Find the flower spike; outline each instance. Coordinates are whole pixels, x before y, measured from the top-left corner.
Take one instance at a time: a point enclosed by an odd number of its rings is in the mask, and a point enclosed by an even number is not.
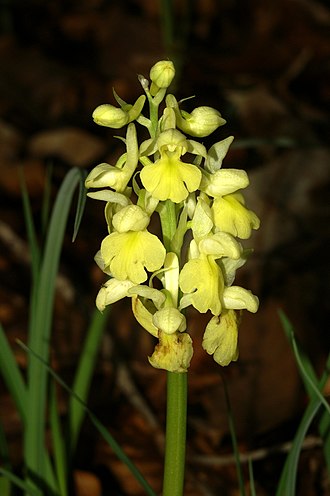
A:
[[[96,166],[87,176],[85,184],[90,191],[88,196],[105,202],[104,213],[108,231],[95,258],[96,263],[108,278],[97,293],[96,304],[99,310],[124,298],[130,298],[133,312],[137,322],[158,341],[148,360],[153,367],[181,374],[187,372],[193,353],[193,344],[189,332],[189,320],[184,310],[191,305],[200,313],[210,312],[211,317],[204,331],[202,347],[222,367],[238,359],[238,330],[241,310],[245,309],[253,313],[258,310],[259,300],[250,290],[235,285],[236,272],[246,261],[252,250],[243,248],[241,241],[250,238],[252,231],[259,228],[260,222],[256,214],[247,208],[242,191],[250,184],[246,171],[236,168],[222,168],[223,162],[233,140],[231,136],[216,142],[207,150],[199,139],[210,135],[227,122],[215,108],[201,105],[190,112],[184,111],[174,95],[166,93],[175,75],[174,63],[163,59],[151,67],[148,79],[138,76],[144,93],[131,106],[114,93],[118,107],[109,104],[101,105],[93,112],[93,119],[97,124],[116,129],[127,127],[125,138],[120,138],[126,148],[113,166],[104,162]],[[149,134],[141,143],[136,129],[142,125]],[[160,111],[160,103],[165,99],[164,109]],[[148,113],[144,108],[146,101],[149,107]]]

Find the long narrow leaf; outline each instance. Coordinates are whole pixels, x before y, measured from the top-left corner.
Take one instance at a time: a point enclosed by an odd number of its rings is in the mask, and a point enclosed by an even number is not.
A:
[[[20,342],[21,347],[28,353],[34,356],[46,368],[48,372],[76,401],[80,403],[96,428],[112,449],[116,455],[128,468],[136,479],[144,489],[148,496],[156,496],[156,494],[147,482],[134,464],[124,452],[106,428],[91,411],[88,407],[77,395],[45,361],[32,350]]]
[[[309,358],[302,348],[298,346],[294,338],[294,329],[284,312],[280,310],[279,315],[282,325],[288,340],[292,347],[298,364],[301,371],[301,376],[304,382],[307,391],[310,397],[313,397],[315,393],[325,406],[326,410],[323,412],[319,421],[319,432],[323,442],[323,450],[329,474],[330,472],[330,418],[328,404],[318,390],[318,379],[311,362]],[[324,372],[327,373],[327,367]]]
[[[294,329],[291,323],[288,318],[282,310],[279,310],[279,315],[283,329],[290,344],[294,352]],[[317,383],[318,379],[311,362],[309,358],[303,349],[299,348],[300,359],[306,372],[308,376],[310,376],[315,383]],[[302,375],[303,382],[308,393],[310,392],[310,385],[309,381],[306,381],[306,376]]]
[[[11,469],[11,465],[10,460],[8,446],[4,429],[2,422],[0,422],[0,459],[2,463],[2,467],[3,466],[9,470]]]
[[[109,306],[103,314],[96,310],[94,312],[93,318],[88,330],[84,345],[72,388],[76,395],[85,403],[87,400],[93,373],[98,354],[101,339],[107,319],[109,311]],[[79,434],[85,413],[84,405],[80,402],[77,402],[72,395],[70,398],[68,414],[69,420],[69,430],[68,437],[70,456],[72,457],[77,443]]]
[[[279,496],[296,496],[296,481],[298,468],[298,464],[303,442],[306,436],[308,430],[321,404],[318,398],[310,403],[304,413],[303,417],[297,430],[295,436],[290,453],[288,454],[278,487],[276,495]]]
[[[67,476],[68,478],[67,470],[66,451],[58,411],[55,384],[52,382],[50,389],[50,399],[49,403],[50,415],[50,422],[53,444],[53,452],[55,467],[60,494],[60,496],[68,496]]]
[[[296,479],[300,454],[304,439],[311,424],[322,403],[319,396],[314,395],[305,411],[302,419],[296,433],[291,450],[287,458],[276,493],[277,496],[295,496],[296,484]],[[329,376],[330,364],[330,353],[327,360],[325,371],[318,384],[318,389],[321,391],[324,387]]]
[[[46,168],[46,175],[44,187],[43,198],[41,212],[41,225],[42,237],[44,238],[46,234],[49,217],[50,204],[51,194],[51,187],[52,169],[52,165],[48,165]]]
[[[322,393],[319,389],[317,383],[316,385],[311,375],[309,375],[300,356],[300,352],[297,344],[293,336],[293,342],[292,344],[296,360],[300,370],[302,376],[304,376],[306,382],[309,383],[310,389],[310,397],[317,397],[322,404],[330,416],[330,407]]]
[[[19,369],[12,350],[9,344],[3,328],[0,323],[0,371],[4,381],[14,401],[23,423],[24,425],[26,422],[27,393],[23,378]]]
[[[11,472],[5,469],[0,467],[0,474],[8,479],[12,484],[16,486],[25,492],[26,495],[35,496],[41,496],[41,494],[39,491],[32,488],[23,480],[21,479]]]
[[[140,484],[143,488],[148,496],[156,496],[156,494],[151,488],[140,472],[137,468],[124,452],[120,446],[109,432],[104,426],[90,410],[88,410],[88,414],[90,418],[94,425],[102,436],[112,449],[116,455],[127,467],[135,478]]]
[[[24,179],[23,174],[21,176],[21,186],[23,207],[23,211],[27,233],[28,242],[30,251],[33,282],[34,281],[35,283],[38,277],[40,261],[41,257],[40,248],[37,239],[32,213],[31,206],[28,193]]]
[[[66,224],[73,195],[77,185],[81,179],[81,172],[77,169],[71,169],[65,178],[58,193],[51,216],[37,288],[35,294],[34,316],[32,320],[33,325],[29,331],[29,347],[47,363],[49,352],[49,343],[52,319],[55,283]],[[28,365],[28,386],[27,419],[24,444],[24,456],[28,474],[38,474],[39,478],[44,478],[47,485],[53,489],[53,480],[46,479],[49,475],[45,462],[46,458],[45,439],[45,419],[46,399],[47,371],[37,358],[30,355]]]
[[[226,380],[224,375],[222,373],[221,376],[224,388],[225,398],[226,403],[227,415],[232,443],[235,460],[236,469],[238,480],[240,492],[240,496],[245,496],[245,489],[243,473],[241,464],[240,459],[237,440],[234,418],[231,406],[230,398]]]
[[[1,496],[10,496],[11,494],[11,489],[12,485],[9,479],[4,477],[5,476],[1,476],[0,479],[0,492]]]
[[[87,172],[85,171],[81,171],[81,180],[79,184],[79,192],[77,205],[74,226],[74,230],[72,238],[72,241],[75,241],[80,225],[82,218],[86,202],[87,196],[87,191],[84,185],[84,180],[87,176]]]
[[[250,486],[250,490],[251,496],[257,496],[255,486],[254,480],[253,465],[251,458],[248,462],[249,476]]]

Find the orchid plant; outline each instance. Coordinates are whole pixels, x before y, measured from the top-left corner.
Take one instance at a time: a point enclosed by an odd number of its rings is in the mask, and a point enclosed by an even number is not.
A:
[[[215,143],[207,150],[203,143],[194,139],[207,137],[226,122],[216,109],[205,106],[197,107],[190,113],[183,110],[174,95],[166,92],[176,74],[172,61],[164,60],[156,63],[150,70],[150,81],[143,76],[138,76],[144,93],[131,106],[114,93],[118,107],[105,103],[94,110],[93,119],[97,124],[116,129],[126,126],[126,137],[121,139],[125,150],[114,164],[100,163],[87,176],[85,185],[90,191],[87,196],[105,202],[104,215],[109,230],[95,258],[97,264],[109,278],[97,293],[96,304],[99,310],[124,298],[130,298],[134,315],[138,323],[157,340],[154,351],[148,360],[153,367],[168,370],[167,423],[163,496],[182,495],[184,476],[185,433],[187,393],[187,373],[193,353],[193,345],[185,312],[186,308],[191,306],[201,313],[210,312],[210,319],[204,331],[202,345],[218,364],[225,366],[238,359],[238,335],[239,313],[243,308],[256,313],[259,299],[249,290],[234,284],[236,271],[245,263],[251,250],[243,247],[241,241],[249,238],[253,229],[259,229],[258,216],[246,207],[242,191],[250,182],[244,169],[222,168],[222,162],[233,140],[231,136]],[[156,215],[160,218],[161,233],[150,232],[151,218]],[[149,138],[139,143],[136,126],[143,126],[148,130]]]

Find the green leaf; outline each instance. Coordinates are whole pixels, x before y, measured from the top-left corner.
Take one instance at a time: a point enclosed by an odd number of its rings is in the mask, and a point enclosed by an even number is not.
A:
[[[83,401],[77,395],[46,362],[31,349],[20,342],[20,346],[37,360],[39,360],[42,365],[48,372],[72,397],[76,401],[81,404],[86,413],[90,418],[95,427],[113,450],[116,455],[128,468],[136,479],[144,489],[148,496],[156,496],[156,494],[147,482],[134,464],[124,452],[120,446],[102,423],[97,418]]]
[[[29,348],[47,362],[49,355],[49,344],[51,329],[56,276],[58,271],[59,259],[71,203],[76,187],[81,180],[81,171],[75,168],[70,170],[66,176],[59,190],[51,215],[42,262],[40,266],[40,273],[32,290],[33,298],[33,314],[31,318],[31,326],[29,330]],[[41,361],[30,355],[28,365],[28,398],[26,404],[26,424],[24,444],[24,456],[28,474],[37,474],[47,485],[51,490],[57,490],[50,464],[47,465],[47,454],[45,444],[45,414],[47,398],[47,371]],[[31,479],[31,484],[35,483]]]
[[[226,403],[227,415],[229,427],[232,443],[235,461],[237,475],[239,486],[241,496],[245,496],[245,489],[243,473],[240,458],[238,447],[234,418],[232,410],[231,405],[227,383],[224,374],[221,374],[221,376],[224,388],[225,398]]]
[[[4,477],[5,476],[1,476],[0,479],[0,494],[3,496],[10,496],[11,494],[11,483],[9,479]]]
[[[74,230],[72,240],[74,242],[76,238],[80,225],[83,215],[87,197],[87,190],[84,185],[85,180],[87,176],[87,172],[83,170],[80,171],[81,175],[81,180],[79,184],[79,191],[78,200],[75,219],[74,226]]]
[[[41,257],[40,248],[37,240],[31,207],[30,201],[23,174],[22,172],[21,177],[21,186],[23,207],[23,211],[27,233],[28,242],[30,250],[33,281],[36,282],[38,278],[40,261]]]
[[[55,384],[52,382],[50,389],[50,399],[49,403],[50,415],[50,422],[53,445],[53,452],[55,468],[58,483],[61,496],[68,496],[67,475],[67,465],[65,443],[63,438],[58,409]]]
[[[325,404],[325,399],[321,393],[330,374],[330,352],[327,360],[325,370],[320,380],[318,380],[316,374],[310,361],[306,354],[300,348],[295,341],[293,328],[284,313],[280,310],[279,314],[285,331],[291,344],[303,379],[307,390],[310,396],[310,400],[296,433],[290,452],[287,457],[285,464],[277,490],[276,496],[295,496],[296,492],[296,482],[299,459],[302,445],[309,428],[321,405],[325,406],[326,410],[321,418],[322,422],[322,428],[320,428],[321,435],[327,433],[328,442],[327,447],[329,451],[329,431],[330,417],[328,411],[328,404]],[[330,456],[328,451],[326,457]]]
[[[34,496],[42,496],[39,490],[29,487],[29,486],[25,481],[21,479],[11,472],[5,469],[0,467],[0,474],[10,481],[12,484],[16,486],[22,490],[27,494],[25,495]]]
[[[6,385],[14,401],[23,423],[24,425],[26,421],[27,390],[23,380],[23,378],[18,366],[13,352],[9,344],[3,328],[0,323],[0,371]]]
[[[250,485],[250,490],[251,496],[257,496],[254,481],[253,464],[251,459],[249,459],[248,464],[249,475]]]
[[[97,357],[102,336],[110,309],[108,306],[103,313],[95,310],[92,320],[87,332],[87,336],[80,356],[81,356],[75,376],[72,389],[77,396],[86,403],[88,395]],[[69,429],[69,434],[68,436],[70,445],[69,450],[72,457],[78,440],[79,434],[85,413],[85,408],[83,403],[79,402],[72,396],[70,398],[68,411]]]

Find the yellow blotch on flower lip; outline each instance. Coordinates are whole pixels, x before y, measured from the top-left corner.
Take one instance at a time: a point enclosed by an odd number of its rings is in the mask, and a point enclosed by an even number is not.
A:
[[[118,280],[124,280],[129,279],[137,285],[147,280],[147,274],[145,269],[152,272],[161,268],[165,259],[166,251],[160,240],[154,235],[145,230],[136,232],[132,231],[122,233],[114,232],[107,236],[103,241],[101,245],[101,255],[104,261],[105,268],[108,268],[111,274]]]

